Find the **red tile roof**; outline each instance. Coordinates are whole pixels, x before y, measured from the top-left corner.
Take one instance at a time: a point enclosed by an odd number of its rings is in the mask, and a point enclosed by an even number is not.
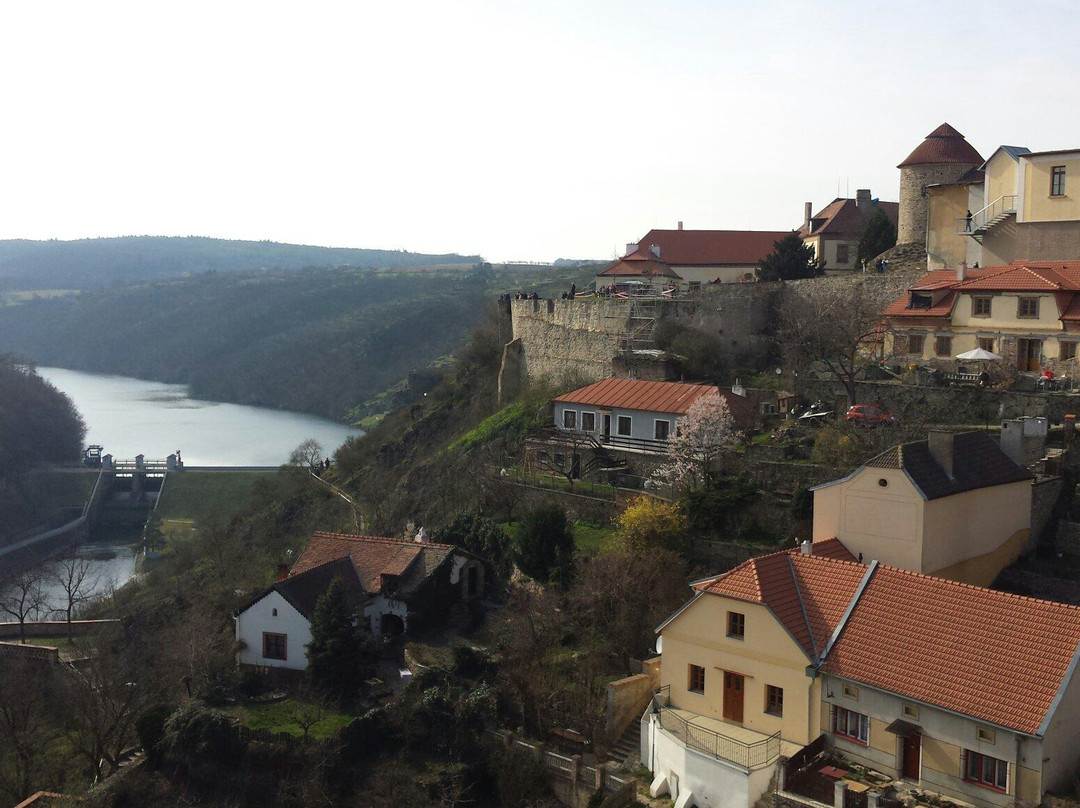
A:
[[[812,542],[812,555],[820,557],[831,558],[836,560],[857,561],[856,556],[844,545],[840,539],[835,537],[821,541]],[[788,551],[793,554],[802,552],[798,548]]]
[[[1080,642],[1080,608],[981,588],[885,566],[877,567],[822,669],[831,673],[1028,734],[1038,734],[1059,690],[1067,684],[1072,660]]]
[[[1018,260],[1006,265],[967,270],[964,281],[957,280],[955,270],[938,270],[927,273],[907,291],[939,291],[946,288],[954,290],[933,305],[932,309],[913,309],[908,307],[909,294],[899,298],[886,308],[885,315],[891,317],[920,317],[949,316],[958,293],[1015,291],[1030,292],[1055,293],[1060,312],[1072,310],[1074,293],[1080,292],[1080,260],[1056,261],[1034,261]]]
[[[868,220],[879,210],[883,210],[895,228],[898,218],[899,203],[874,201],[868,210],[860,210],[855,199],[837,198],[811,218],[812,227],[808,230],[805,224],[796,232],[801,237],[824,234],[857,239],[861,234]]]
[[[421,558],[427,555],[435,555],[439,563],[455,548],[451,545],[426,542],[420,543],[398,539],[319,532],[315,532],[291,570],[290,577],[297,575],[336,559],[350,557],[366,592],[377,594],[382,590],[382,575],[404,576],[407,572],[412,573],[412,565],[420,558],[426,568],[424,574],[432,568],[431,559]]]
[[[615,408],[677,414],[686,414],[695,401],[704,396],[721,394],[717,387],[709,385],[684,383],[635,380],[612,377],[561,395],[552,400],[556,402],[589,405],[605,408]]]
[[[638,243],[638,250],[631,254],[651,255],[651,246],[659,247],[661,260],[672,266],[754,265],[773,252],[776,242],[792,234],[795,231],[741,231],[719,230],[654,230],[649,231]]]
[[[702,595],[714,594],[767,605],[822,671],[1027,734],[1039,734],[1047,723],[1056,698],[1071,677],[1074,657],[1080,652],[1080,608],[971,586],[874,563],[868,566],[818,555],[779,553],[750,560],[715,579],[695,585]],[[833,634],[838,636],[819,664]]]
[[[897,168],[920,164],[942,164],[953,163],[968,164],[974,167],[981,166],[984,161],[980,155],[957,130],[945,123],[926,136],[924,140]]]
[[[599,276],[619,277],[634,276],[662,276],[680,279],[679,275],[668,266],[668,264],[653,257],[646,258],[638,253],[618,261],[610,267],[599,273]]]

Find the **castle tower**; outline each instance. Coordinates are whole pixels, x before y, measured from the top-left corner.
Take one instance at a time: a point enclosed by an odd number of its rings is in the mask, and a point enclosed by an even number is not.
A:
[[[926,239],[928,202],[925,187],[932,184],[947,184],[955,182],[966,172],[981,165],[985,161],[962,135],[947,123],[943,123],[926,137],[922,143],[898,166],[901,172],[899,203],[898,236],[897,244],[914,243],[925,245]]]

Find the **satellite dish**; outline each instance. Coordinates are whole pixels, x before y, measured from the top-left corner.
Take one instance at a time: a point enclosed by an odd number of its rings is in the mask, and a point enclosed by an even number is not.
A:
[[[782,369],[779,367],[778,366],[775,370],[775,374],[779,376],[780,375],[782,374]]]
[[[656,639],[655,647],[656,653],[662,653],[662,635],[658,635]]]

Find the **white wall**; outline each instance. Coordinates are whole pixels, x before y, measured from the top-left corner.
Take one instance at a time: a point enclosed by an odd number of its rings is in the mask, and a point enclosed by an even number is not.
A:
[[[662,773],[671,778],[671,774],[677,775],[679,795],[688,790],[693,793],[693,803],[701,808],[749,808],[765,793],[775,768],[775,764],[747,773],[728,764],[685,747],[678,739],[667,733],[651,715],[648,725],[643,720],[642,749],[644,766],[651,768],[654,775]]]
[[[236,639],[246,645],[237,653],[237,662],[241,664],[286,668],[296,670],[307,670],[306,646],[311,640],[309,621],[302,615],[275,590],[254,604],[235,618]],[[286,635],[287,660],[267,659],[262,656],[264,632]]]
[[[407,605],[401,601],[387,598],[381,594],[365,606],[364,617],[372,634],[376,637],[381,636],[381,619],[383,615],[390,614],[400,617],[403,621],[405,630],[408,630],[408,614]]]
[[[611,420],[610,434],[615,437],[626,437],[618,433],[618,416],[627,416],[631,417],[631,439],[655,440],[654,424],[656,420],[666,420],[670,422],[669,435],[674,436],[677,423],[683,416],[667,413],[661,413],[613,408],[610,410]],[[572,404],[563,402],[556,402],[554,409],[555,427],[563,430],[563,414],[567,409],[577,412],[576,421],[578,432],[581,427],[581,413],[586,412],[595,413],[595,430],[589,434],[603,435],[603,414],[597,406]]]

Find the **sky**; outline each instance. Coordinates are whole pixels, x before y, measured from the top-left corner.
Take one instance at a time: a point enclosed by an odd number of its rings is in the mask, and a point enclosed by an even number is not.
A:
[[[864,187],[885,201],[898,199],[899,163],[929,132],[947,120],[986,157],[1001,143],[1044,149],[1079,147],[1080,21],[1074,0],[951,2],[623,0],[323,2],[97,2],[4,3],[0,8],[0,238],[65,239],[139,234],[186,235],[483,255],[491,261],[613,257],[652,228],[783,230],[800,225],[806,200],[819,207]]]

